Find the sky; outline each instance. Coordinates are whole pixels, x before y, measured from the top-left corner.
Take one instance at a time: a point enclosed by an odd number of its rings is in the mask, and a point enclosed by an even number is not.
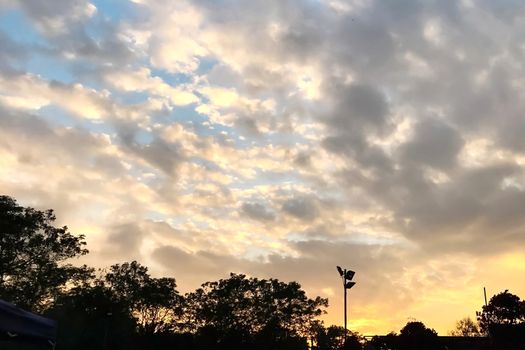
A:
[[[149,267],[152,275],[176,277],[179,292],[192,291],[204,282],[226,277],[232,272],[299,282],[309,295],[330,298],[325,323],[342,325],[342,286],[335,265],[356,271],[354,288],[349,291],[349,328],[369,335],[398,331],[409,320],[419,320],[445,336],[463,316],[474,318],[483,303],[483,286],[490,296],[506,289],[525,298],[525,240],[525,2],[517,0],[427,0],[423,1],[339,0],[0,0],[0,192],[15,197],[21,205],[55,209],[58,225],[68,225],[72,233],[85,234],[90,254],[76,262],[101,267],[134,259]]]

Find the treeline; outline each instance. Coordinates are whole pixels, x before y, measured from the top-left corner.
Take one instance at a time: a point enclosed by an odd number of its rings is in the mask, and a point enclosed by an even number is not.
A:
[[[55,217],[52,210],[43,211],[21,206],[11,197],[0,195],[0,298],[58,321],[57,349],[248,349],[306,349],[308,342],[339,346],[344,332],[337,326],[325,329],[317,317],[324,313],[329,301],[321,297],[309,298],[297,282],[284,283],[276,279],[259,279],[233,273],[228,278],[206,283],[193,292],[180,295],[174,278],[155,278],[150,275],[147,268],[135,261],[114,265],[103,271],[86,266],[77,267],[68,262],[73,258],[88,254],[84,236],[71,234],[66,227],[54,227]]]
[[[147,269],[136,262],[113,265],[108,272],[98,277],[91,276],[62,292],[43,313],[59,321],[59,335],[57,344],[66,349],[90,349],[94,348],[127,349],[159,349],[176,346],[186,349],[243,348],[267,349],[274,348],[304,349],[306,338],[317,317],[328,302],[321,298],[309,299],[296,282],[286,283],[273,279],[248,278],[243,275],[231,274],[229,278],[203,284],[201,288],[184,296],[177,293],[175,280],[171,278],[153,278],[147,273]]]
[[[227,278],[205,283],[195,291],[183,295],[178,292],[175,278],[153,278],[146,267],[135,261],[116,264],[104,270],[70,264],[71,259],[88,253],[83,235],[72,235],[66,227],[54,227],[55,217],[52,210],[43,211],[21,206],[10,196],[0,196],[0,298],[58,321],[59,326],[56,349],[189,349],[267,349],[366,350],[469,349],[517,349],[525,345],[525,301],[507,291],[494,295],[478,314],[476,322],[468,318],[459,321],[450,338],[439,337],[434,330],[417,321],[408,322],[399,332],[367,340],[351,331],[344,345],[344,328],[335,326],[325,327],[318,317],[324,313],[329,301],[321,297],[309,298],[297,282],[283,282],[276,279],[259,279],[233,273]],[[22,345],[10,346],[0,342],[1,349],[25,349]]]

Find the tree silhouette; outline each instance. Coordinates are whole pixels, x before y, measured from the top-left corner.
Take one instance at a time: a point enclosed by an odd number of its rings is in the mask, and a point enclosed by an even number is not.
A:
[[[398,336],[395,332],[391,332],[385,336],[374,336],[369,343],[377,350],[395,350],[399,349],[399,340]]]
[[[435,330],[428,328],[420,321],[410,321],[403,327],[398,336],[394,331],[385,336],[376,336],[368,343],[377,350],[437,350],[441,348],[437,334]]]
[[[483,335],[478,326],[470,317],[466,317],[457,321],[455,328],[450,333],[450,335],[454,336],[471,337],[475,337]]]
[[[152,278],[148,273],[147,268],[135,261],[111,266],[108,272],[98,277],[92,272],[84,276],[81,282],[66,291],[58,297],[54,306],[46,313],[59,321],[59,343],[66,348],[91,349],[129,349],[135,346],[142,349],[146,348],[154,340],[151,336],[173,330],[173,323],[180,318],[181,308],[180,304],[181,298],[176,289],[175,279],[169,278]]]
[[[491,325],[511,325],[525,322],[525,302],[521,301],[519,297],[505,290],[505,291],[493,296],[488,304],[488,305],[482,307],[482,311],[478,315],[478,319],[482,330],[487,331]]]
[[[361,350],[362,348],[362,338],[356,333],[348,333],[346,339],[342,348],[342,350]]]
[[[515,295],[505,290],[505,291],[495,295],[491,298],[488,304],[482,307],[482,311],[477,313],[481,330],[490,335],[499,341],[503,341],[507,342],[525,344],[525,302]]]
[[[85,268],[78,268],[64,262],[69,259],[86,254],[84,236],[73,236],[66,227],[53,227],[54,218],[53,209],[42,211],[27,207],[19,206],[13,198],[6,196],[0,196],[0,297],[32,311],[41,311],[47,307],[60,292],[66,283],[77,277]]]
[[[323,308],[327,306],[327,300],[319,297],[310,300],[297,282],[286,283],[273,279],[265,279],[249,278],[241,274],[231,274],[229,278],[213,282],[204,283],[202,287],[187,296],[187,313],[190,321],[197,329],[208,328],[214,328],[219,336],[218,343],[224,342],[233,337],[241,343],[248,343],[257,335],[273,336],[272,341],[282,341],[295,337],[305,337],[315,318],[323,313]]]
[[[332,325],[333,326],[325,327],[319,322],[315,322],[313,328],[315,349],[320,350],[361,349],[361,343],[363,339],[357,332],[348,331],[346,343],[345,341],[345,332],[344,327]]]
[[[400,349],[409,350],[427,350],[438,349],[440,348],[437,333],[435,330],[426,327],[422,322],[418,321],[409,321],[401,330],[399,336],[399,341]]]
[[[173,326],[173,322],[179,319],[182,311],[181,304],[182,297],[177,292],[175,279],[171,278],[152,278],[148,273],[147,267],[141,265],[135,261],[112,265],[109,271],[103,278],[103,282],[112,293],[114,298],[118,304],[125,305],[130,315],[136,319],[139,333],[150,334],[157,333],[170,330]]]
[[[98,280],[93,278],[90,283],[86,283],[71,289],[59,297],[54,305],[46,312],[46,316],[50,317],[58,321],[57,349],[77,349],[81,350],[96,349],[127,349],[132,348],[132,341],[136,328],[136,321],[130,314],[126,304],[120,303],[112,292]]]
[[[316,323],[314,326],[315,338],[315,343],[318,350],[333,350],[342,348],[344,344],[344,336],[345,332],[343,327],[337,326],[330,326],[326,328],[320,323]]]

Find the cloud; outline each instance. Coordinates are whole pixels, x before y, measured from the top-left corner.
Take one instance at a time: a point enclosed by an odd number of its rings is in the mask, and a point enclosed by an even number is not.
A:
[[[128,223],[128,224],[115,225],[108,233],[107,244],[107,248],[102,251],[118,256],[122,259],[131,260],[140,260],[140,250],[143,238],[145,234],[141,229],[133,224]]]
[[[379,126],[384,123],[385,118],[388,113],[388,106],[383,95],[371,86],[353,84],[349,86],[342,85],[331,87],[334,89],[332,97],[334,99],[333,106],[333,111],[328,123],[336,130],[340,131],[344,130],[357,132],[363,128]]]
[[[108,72],[104,77],[107,82],[113,86],[121,90],[133,92],[149,91],[153,96],[157,96],[165,98],[173,105],[187,105],[198,101],[197,97],[189,91],[179,87],[175,87],[171,86],[162,80],[161,78],[152,76],[149,68],[140,68],[135,70],[115,71]]]
[[[456,159],[462,148],[463,142],[458,132],[449,126],[440,121],[424,119],[415,127],[413,139],[409,141],[402,146],[401,155],[404,164],[411,163],[429,166],[439,170],[447,170],[456,165]]]
[[[93,119],[100,119],[111,115],[112,103],[103,92],[99,92],[92,89],[87,88],[80,84],[67,84],[57,81],[46,81],[37,76],[29,74],[7,74],[0,75],[0,81],[1,85],[0,89],[7,103],[14,107],[20,107],[34,109],[38,109],[44,105],[57,104],[66,110],[84,118]]]
[[[314,199],[310,197],[302,196],[298,196],[287,200],[283,203],[282,210],[286,213],[292,216],[302,220],[310,221],[316,218],[319,214],[317,206]]]
[[[155,168],[162,170],[166,174],[170,176],[174,176],[181,161],[183,161],[184,157],[178,145],[165,142],[161,139],[155,139],[151,142],[146,144],[141,144],[125,136],[123,139],[127,150],[142,159],[148,164]]]
[[[27,59],[27,52],[26,48],[12,40],[9,36],[4,33],[5,32],[0,31],[0,45],[3,48],[0,54],[0,59],[2,63],[0,63],[0,69],[6,69],[5,65],[8,63],[12,64],[17,61]]]
[[[243,203],[241,207],[243,214],[247,215],[251,219],[262,221],[262,222],[275,220],[275,214],[269,210],[263,205],[259,203]]]
[[[61,0],[52,2],[44,1],[17,0],[15,2],[36,25],[41,31],[48,35],[57,35],[68,31],[79,22],[85,21],[94,15],[97,10],[96,6],[85,0],[77,0],[71,1]]]
[[[199,58],[208,56],[208,50],[201,42],[200,30],[204,24],[202,14],[187,1],[181,1],[174,3],[163,1],[143,1],[139,10],[147,12],[149,16],[143,22],[126,27],[126,31],[139,46],[147,52],[148,59],[153,67],[175,73],[191,73],[199,67]]]

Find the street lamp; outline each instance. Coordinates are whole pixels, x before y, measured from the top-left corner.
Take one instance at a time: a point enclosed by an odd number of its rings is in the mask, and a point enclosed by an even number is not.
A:
[[[355,274],[355,272],[351,270],[342,269],[340,266],[337,266],[337,270],[339,273],[342,279],[344,292],[344,339],[346,343],[347,333],[347,290],[353,287],[353,286],[357,283],[352,281],[353,278]]]

